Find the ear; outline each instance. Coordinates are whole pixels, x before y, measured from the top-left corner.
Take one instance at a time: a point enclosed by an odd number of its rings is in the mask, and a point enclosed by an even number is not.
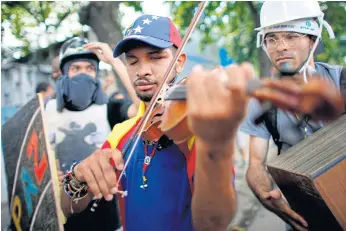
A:
[[[181,53],[176,63],[176,70],[177,74],[178,74],[182,73],[184,69],[184,65],[186,61],[187,57],[186,53]]]

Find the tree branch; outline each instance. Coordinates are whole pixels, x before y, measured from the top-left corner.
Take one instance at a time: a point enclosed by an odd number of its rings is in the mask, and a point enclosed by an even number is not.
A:
[[[249,44],[249,51],[248,56],[251,58],[253,56],[255,48],[256,49],[258,48],[255,46],[257,37],[256,36],[255,30],[253,33],[252,31],[250,38],[251,36],[251,40]]]
[[[258,13],[257,10],[252,1],[246,1],[247,5],[249,6],[251,11],[252,11],[252,13],[256,15]]]
[[[251,12],[252,12],[252,16],[254,20],[255,24],[255,27],[259,27],[260,26],[259,15],[257,8],[255,6],[253,1],[246,1],[246,2],[249,7]]]
[[[30,9],[27,4],[18,5],[20,4],[16,5],[19,7],[20,5],[28,14],[33,16],[33,14],[30,10]],[[38,25],[40,22],[37,18],[37,16],[32,17],[34,18]]]
[[[8,7],[13,8],[17,6],[19,6],[19,7],[24,5],[25,3],[18,1],[6,1],[1,3],[8,6]]]
[[[45,13],[43,7],[42,1],[39,1],[40,7],[40,12],[42,17],[42,21],[40,22],[44,23],[45,27],[45,31],[47,31],[48,27],[48,25],[46,23]]]
[[[58,28],[63,21],[71,14],[71,10],[69,8],[68,11],[63,14],[63,15],[57,24],[53,25],[55,28]]]

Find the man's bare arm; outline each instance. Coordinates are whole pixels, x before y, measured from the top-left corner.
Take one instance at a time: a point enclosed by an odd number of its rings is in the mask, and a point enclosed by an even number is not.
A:
[[[132,85],[129,78],[127,70],[125,64],[119,59],[121,58],[114,58],[111,63],[112,66],[115,71],[118,75],[120,79],[124,85],[131,99],[137,108],[139,107],[140,100],[137,96],[133,86]]]
[[[239,126],[245,115],[247,103],[247,91],[246,84],[248,76],[243,67],[236,65],[230,65],[227,69],[217,68],[210,72],[205,72],[201,66],[196,66],[188,77],[187,86],[187,107],[188,123],[190,131],[197,136],[196,143],[197,153],[195,174],[196,174],[194,194],[192,205],[192,214],[194,227],[196,231],[211,230],[226,230],[235,213],[236,207],[235,194],[232,171],[233,165],[233,156],[235,139]]]
[[[137,115],[138,107],[137,105],[133,103],[134,104],[131,104],[127,111],[127,114],[128,118],[131,118],[136,116]]]
[[[229,224],[236,211],[236,200],[235,191],[233,185],[233,172],[232,174],[233,163],[234,141],[224,146],[217,146],[211,147],[208,145],[197,139],[196,143],[197,153],[196,160],[194,197],[192,203],[192,212],[195,231],[211,230],[215,231],[220,230],[225,230]]]
[[[283,199],[281,193],[278,189],[273,189],[273,184],[272,180],[267,171],[264,164],[265,164],[268,150],[268,141],[264,139],[256,137],[250,136],[250,160],[249,167],[247,173],[247,179],[249,186],[256,196],[265,207],[269,210],[273,212],[280,217],[287,223],[291,225],[296,230],[307,230],[306,228],[308,225],[304,218],[291,209],[287,203]]]
[[[258,137],[250,136],[249,149],[249,166],[247,172],[247,181],[250,188],[259,199],[260,195],[260,192],[268,192],[272,190],[272,182],[270,177],[266,169],[264,164],[266,160],[268,149],[269,141]]]

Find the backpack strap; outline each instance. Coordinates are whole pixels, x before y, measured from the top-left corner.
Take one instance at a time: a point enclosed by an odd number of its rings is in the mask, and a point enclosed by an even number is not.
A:
[[[272,137],[274,142],[278,148],[278,155],[280,155],[281,150],[282,146],[282,142],[278,141],[280,140],[280,135],[278,131],[277,124],[277,109],[275,108],[271,109],[268,112],[264,117],[264,123]]]
[[[346,69],[345,67],[343,68],[342,69],[340,76],[340,89],[343,94],[346,94]]]

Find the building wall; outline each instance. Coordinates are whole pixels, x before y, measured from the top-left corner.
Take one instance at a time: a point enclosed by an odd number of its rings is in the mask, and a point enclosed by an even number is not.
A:
[[[27,103],[31,99],[35,96],[35,92],[36,86],[39,82],[52,82],[50,75],[50,65],[40,65],[38,66],[29,64],[17,63],[11,63],[7,64],[3,64],[1,68],[1,120],[2,124],[12,117],[19,108]]]
[[[42,82],[51,82],[50,75],[50,66],[46,65],[36,65],[16,63],[11,63],[6,65],[2,65],[1,72],[1,106],[22,106],[32,98],[35,96],[35,90],[37,83]]]

